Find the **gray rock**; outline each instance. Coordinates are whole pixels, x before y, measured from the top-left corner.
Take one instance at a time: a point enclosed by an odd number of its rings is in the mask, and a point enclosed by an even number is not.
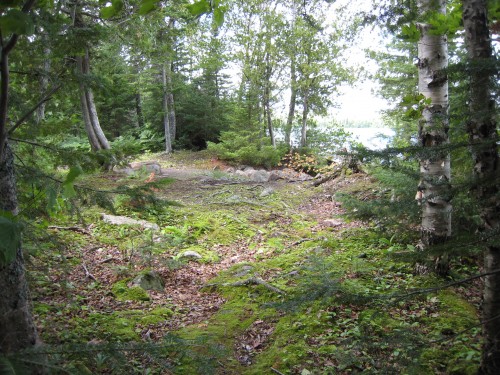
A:
[[[344,223],[340,220],[334,219],[328,219],[323,221],[323,225],[327,226],[328,227],[337,227],[342,225]]]
[[[202,259],[202,256],[197,252],[192,250],[188,250],[180,254],[180,257],[188,258],[201,259]]]
[[[133,286],[137,286],[145,290],[149,290],[164,291],[165,284],[161,276],[157,272],[153,271],[149,271],[140,274],[133,279],[132,284]]]
[[[130,163],[130,167],[135,170],[138,170],[143,169],[148,172],[153,172],[156,174],[161,174],[161,167],[159,163],[152,161],[154,162],[136,162]]]
[[[283,175],[281,171],[271,171],[269,175],[269,181],[276,181],[282,179],[283,179]]]
[[[276,191],[271,187],[266,187],[260,194],[259,196],[261,197],[265,197],[273,194]]]
[[[260,182],[260,183],[269,181],[270,173],[264,170],[257,170],[250,173],[248,173],[248,177],[254,182]]]
[[[159,230],[159,226],[157,224],[149,222],[145,220],[140,220],[127,217],[121,216],[110,215],[102,213],[101,216],[102,220],[108,223],[115,225],[138,225],[144,228],[148,228],[156,230]]]

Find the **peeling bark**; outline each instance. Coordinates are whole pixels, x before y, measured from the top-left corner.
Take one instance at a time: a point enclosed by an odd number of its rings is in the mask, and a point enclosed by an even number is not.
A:
[[[467,125],[467,130],[469,137],[470,148],[474,164],[473,173],[475,184],[473,190],[479,202],[483,231],[498,230],[500,223],[500,210],[499,185],[500,169],[497,143],[499,139],[495,119],[495,107],[491,91],[492,81],[497,73],[495,69],[488,24],[486,0],[463,0],[463,19],[466,43],[469,60],[470,84],[470,113]],[[484,284],[482,314],[484,343],[483,347],[480,374],[500,374],[500,274],[492,273],[484,277]],[[488,273],[494,270],[500,269],[500,245],[490,245],[485,249],[484,266],[484,272]]]
[[[417,65],[419,76],[419,91],[429,102],[423,110],[421,119],[419,123],[419,136],[420,144],[427,153],[420,161],[421,180],[418,189],[421,194],[422,213],[421,232],[421,240],[424,249],[433,245],[446,242],[451,236],[451,189],[450,180],[451,176],[449,151],[444,148],[449,142],[448,133],[449,128],[448,117],[448,83],[446,71],[448,61],[447,40],[446,35],[434,35],[431,31],[431,24],[419,23],[418,27],[421,35],[418,44],[418,55],[419,61]],[[445,0],[420,0],[419,9],[422,14],[431,11],[446,14]],[[436,260],[435,271],[439,274],[446,274],[449,266],[445,255]]]

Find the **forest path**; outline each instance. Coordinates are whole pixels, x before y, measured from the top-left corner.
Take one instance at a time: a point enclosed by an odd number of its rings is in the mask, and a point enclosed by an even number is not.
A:
[[[217,290],[202,288],[223,272],[232,269],[252,270],[256,265],[296,247],[303,242],[313,240],[326,231],[333,233],[361,225],[356,222],[347,223],[339,217],[343,212],[341,205],[332,198],[335,188],[332,184],[314,188],[310,181],[301,181],[297,178],[267,182],[254,182],[223,171],[227,168],[218,161],[204,157],[189,160],[184,154],[180,160],[171,157],[147,161],[161,164],[161,173],[153,174],[143,173],[130,177],[110,174],[101,176],[97,186],[113,186],[124,181],[137,186],[151,183],[155,197],[173,202],[166,210],[146,203],[141,207],[122,201],[123,214],[156,222],[161,229],[156,232],[113,226],[97,220],[76,231],[54,228],[50,233],[64,237],[68,244],[63,254],[35,266],[52,269],[49,278],[51,286],[35,292],[36,303],[46,307],[47,311],[63,311],[60,315],[38,314],[38,326],[46,342],[63,342],[77,339],[90,341],[125,340],[159,340],[166,334],[184,327],[206,325],[227,301]],[[148,299],[120,298],[120,289],[137,275],[148,269],[156,271],[166,283],[162,291],[148,291]],[[291,270],[283,267],[259,271],[259,277],[271,284],[278,278],[284,278]],[[167,307],[172,313],[158,318],[156,312]],[[196,252],[202,259],[182,256],[187,252]],[[164,186],[161,182],[166,179],[174,179]],[[116,327],[117,320],[125,327]]]

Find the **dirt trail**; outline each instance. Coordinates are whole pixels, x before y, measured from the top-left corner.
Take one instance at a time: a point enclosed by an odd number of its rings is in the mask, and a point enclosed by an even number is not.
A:
[[[254,233],[252,238],[241,238],[228,244],[217,243],[210,245],[209,250],[218,256],[219,261],[202,263],[190,259],[181,267],[171,266],[175,263],[173,255],[153,256],[146,265],[140,251],[127,255],[118,246],[99,242],[95,236],[95,225],[91,224],[77,234],[86,245],[69,248],[62,262],[50,265],[55,269],[50,275],[51,282],[57,285],[71,285],[71,291],[64,288],[54,288],[49,296],[38,295],[38,302],[53,306],[63,306],[69,303],[75,303],[85,307],[77,311],[71,311],[71,318],[88,319],[95,314],[108,314],[138,309],[144,312],[167,306],[173,309],[175,314],[159,323],[138,325],[141,337],[153,340],[159,339],[167,332],[192,324],[203,324],[218,310],[225,301],[218,293],[201,289],[209,280],[238,263],[255,263],[259,247],[266,239],[259,227],[264,228],[272,224],[275,236],[282,236],[284,246],[292,246],[297,240],[296,235],[289,232],[293,222],[292,215],[301,215],[309,221],[311,234],[328,227],[335,231],[358,223],[347,224],[338,219],[330,220],[342,212],[342,207],[320,188],[312,188],[310,183],[279,181],[256,183],[208,168],[195,168],[183,165],[174,167],[162,167],[162,172],[153,178],[172,178],[176,180],[158,192],[158,196],[179,202],[183,205],[179,210],[186,219],[196,217],[201,207],[216,212],[222,207],[231,212],[228,220],[239,221],[239,214],[248,219]],[[161,292],[149,291],[150,301],[118,301],[111,289],[116,282],[149,267],[157,271],[165,281],[165,289]],[[62,317],[48,318],[43,324],[39,321],[39,327],[45,336],[61,337],[59,321]],[[262,195],[266,189],[272,193],[284,194],[290,198],[290,203]],[[70,259],[81,259],[72,265]],[[202,239],[198,239],[196,243],[201,244]],[[298,206],[293,202],[302,202]],[[215,231],[220,228],[210,228]]]

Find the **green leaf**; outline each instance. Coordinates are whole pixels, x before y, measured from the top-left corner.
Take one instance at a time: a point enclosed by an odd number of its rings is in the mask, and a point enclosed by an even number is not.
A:
[[[100,16],[105,19],[108,19],[112,17],[116,14],[116,11],[114,7],[113,6],[109,6],[107,7],[101,8],[100,12]]]
[[[64,198],[72,198],[76,196],[77,195],[73,184],[64,184],[63,187],[63,194]]]
[[[70,171],[69,171],[63,184],[63,196],[66,198],[71,198],[75,196],[76,196],[76,192],[74,188],[74,184],[73,184],[76,178],[83,173],[83,171],[80,166],[75,166],[70,168]]]
[[[154,10],[156,6],[157,0],[143,0],[141,3],[138,13],[141,15],[144,15],[149,13]]]
[[[100,12],[101,17],[105,19],[108,19],[118,14],[123,8],[124,7],[123,0],[112,0],[112,5],[101,9]]]
[[[224,17],[225,13],[221,8],[217,8],[215,9],[214,10],[213,15],[215,23],[217,26],[221,26],[222,25],[224,21]]]
[[[15,259],[17,251],[21,243],[21,226],[14,221],[4,216],[0,216],[0,265],[6,265],[10,263]]]
[[[188,5],[187,7],[190,13],[194,16],[200,16],[204,14],[209,13],[211,10],[210,2],[206,0],[201,0],[192,4]]]
[[[407,25],[403,25],[401,31],[400,37],[405,40],[407,40],[411,42],[416,42],[418,41],[420,37],[420,33],[415,24],[411,24]]]
[[[71,167],[68,173],[64,182],[64,184],[69,184],[73,183],[75,179],[83,173],[83,172],[82,168],[78,165],[76,166]]]
[[[17,9],[11,9],[5,14],[0,17],[0,29],[3,35],[7,35],[12,33],[20,35],[30,35],[34,33],[34,25],[30,16]]]

